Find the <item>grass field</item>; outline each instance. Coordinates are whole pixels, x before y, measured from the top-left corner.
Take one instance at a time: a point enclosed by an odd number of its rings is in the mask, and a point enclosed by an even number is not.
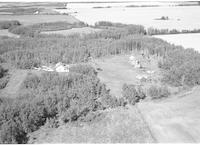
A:
[[[140,81],[135,77],[139,74],[144,74],[144,72],[142,70],[138,69],[136,69],[128,62],[131,55],[130,54],[128,55],[122,55],[104,58],[96,60],[95,59],[96,66],[101,68],[103,70],[99,72],[99,78],[100,78],[102,82],[106,83],[109,88],[111,89],[111,93],[116,96],[121,97],[121,93],[123,84],[125,83],[129,84],[133,84],[140,85]],[[151,63],[149,63],[144,59],[142,58],[140,54],[133,53],[134,56],[142,63],[143,67],[145,67],[146,70],[153,70],[156,72],[154,77],[156,80],[156,75],[158,78],[159,74],[159,70],[157,67],[157,59],[156,59],[152,57],[151,59]]]
[[[187,95],[180,96],[180,94],[178,97],[174,96],[165,100],[160,101],[156,102],[143,102],[139,104],[138,103],[139,108],[144,116],[146,120],[151,128],[154,135],[157,138],[158,142],[167,143],[193,143],[200,142],[199,136],[200,134],[200,123],[199,125],[200,117],[200,110],[199,108],[200,100],[199,96],[200,92],[200,87],[196,87],[192,92]]]
[[[81,28],[74,28],[67,30],[53,31],[45,31],[41,33],[46,34],[59,34],[67,36],[69,35],[76,34],[80,34],[80,35],[92,33],[100,31],[100,29],[96,29],[89,27],[85,27]]]
[[[80,22],[79,21],[79,20],[72,16],[68,15],[0,15],[0,21],[9,20],[17,20],[24,25],[30,25],[40,23],[52,22],[63,21],[70,23]]]
[[[128,109],[123,108],[119,108],[112,110],[105,111],[106,117],[101,120],[90,123],[72,124],[64,125],[56,129],[41,129],[37,131],[30,135],[30,142],[28,143],[151,143],[156,141],[152,138],[151,134],[147,128],[145,123],[138,112],[137,108],[133,107],[127,108]]]

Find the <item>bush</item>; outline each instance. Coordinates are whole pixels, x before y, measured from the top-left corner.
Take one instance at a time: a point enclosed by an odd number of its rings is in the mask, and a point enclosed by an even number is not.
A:
[[[170,92],[166,86],[159,87],[155,86],[151,86],[148,90],[148,95],[153,99],[159,99],[168,97],[170,94]]]
[[[27,142],[28,138],[27,140],[26,134],[23,130],[22,125],[21,127],[20,122],[17,122],[11,119],[12,120],[10,120],[6,122],[1,126],[0,139],[0,143],[3,144],[10,144],[10,143],[14,144],[18,143],[22,143],[22,144]]]
[[[2,78],[7,74],[7,70],[5,69],[0,65],[0,78]]]
[[[1,89],[5,88],[9,80],[9,78],[8,73],[7,75],[8,70],[4,69],[1,65],[0,68],[0,89]]]
[[[0,78],[0,89],[1,89],[5,88],[7,84],[9,81],[9,76],[5,76],[7,77]]]
[[[143,92],[141,88],[139,87],[136,89],[135,85],[130,85],[124,84],[122,88],[122,94],[124,98],[128,101],[128,103],[133,105],[138,102],[142,99],[144,99],[146,96]]]
[[[46,122],[44,126],[44,127],[49,128],[55,128],[59,127],[59,123],[57,119],[55,118],[51,118],[49,119],[47,118]]]
[[[19,21],[14,20],[12,21],[0,21],[0,29],[8,29],[12,27],[20,26],[21,25]]]
[[[194,50],[192,49],[185,49],[185,51],[182,47],[182,49],[177,49],[173,51],[169,51],[162,62],[159,63],[159,67],[164,70],[164,74],[163,81],[173,85],[176,86],[183,86],[185,85],[192,86],[200,84],[200,65],[199,67],[200,59],[200,54]]]

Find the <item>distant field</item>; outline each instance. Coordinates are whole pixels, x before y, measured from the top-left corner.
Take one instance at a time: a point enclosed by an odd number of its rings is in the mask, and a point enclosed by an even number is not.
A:
[[[79,20],[72,16],[66,15],[0,15],[0,21],[9,20],[16,20],[20,21],[23,25],[29,25],[38,23],[53,22],[60,21],[64,21],[70,23],[80,22],[79,21]]]
[[[42,32],[44,34],[59,34],[67,36],[73,34],[78,34],[76,33],[81,34],[87,34],[96,32],[100,31],[100,29],[96,29],[88,27],[84,27],[82,28],[74,28],[67,30],[54,31],[50,31]]]

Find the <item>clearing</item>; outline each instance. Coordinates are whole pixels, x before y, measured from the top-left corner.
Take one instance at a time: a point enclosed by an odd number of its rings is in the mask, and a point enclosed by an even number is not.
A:
[[[100,31],[100,29],[97,29],[89,27],[85,27],[81,28],[74,28],[67,30],[52,31],[44,31],[40,33],[47,34],[60,34],[66,36],[74,34],[78,34],[82,35],[86,34],[93,33]]]

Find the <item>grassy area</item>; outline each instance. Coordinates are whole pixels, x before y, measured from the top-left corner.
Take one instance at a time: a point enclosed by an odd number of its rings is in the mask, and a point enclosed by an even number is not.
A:
[[[89,34],[94,33],[100,31],[101,31],[101,29],[97,29],[89,27],[85,27],[81,28],[73,28],[68,30],[64,30],[56,31],[58,30],[54,31],[45,31],[40,33],[45,34],[58,34],[66,36],[77,34],[78,35],[83,35],[84,37],[85,34]]]
[[[4,12],[13,14],[18,15],[22,15],[35,14],[37,12],[39,12],[43,10],[44,9],[38,8],[8,8],[6,9],[0,9],[0,12]]]
[[[69,23],[73,23],[78,22],[80,21],[78,20],[74,17],[69,15],[55,15],[57,16],[53,15],[3,15],[3,17],[0,17],[0,21],[3,21],[18,20],[21,24],[26,25],[31,25],[41,23],[56,22],[60,21],[64,21]]]
[[[30,134],[30,143],[86,143],[151,143],[155,142],[150,133],[144,121],[142,120],[140,115],[135,107],[127,108],[128,109],[122,108],[118,108],[110,110],[104,112],[105,117],[98,119],[98,118],[90,123],[84,123],[72,124],[64,125],[56,129],[43,128],[34,133]]]
[[[200,101],[199,97],[200,89],[198,86],[190,91],[189,92],[177,95],[174,95],[167,99],[158,101],[156,102],[142,102],[138,104],[138,106],[145,118],[151,128],[153,133],[159,142],[166,143],[194,143],[199,142],[200,128],[199,122],[200,118],[199,113],[199,107]]]
[[[87,26],[85,23],[81,22],[74,23],[72,24],[67,22],[61,21],[57,22],[41,23],[40,23],[32,25],[26,26],[13,27],[9,28],[9,30],[10,32],[15,34],[27,36],[32,36],[33,38],[34,34],[34,33],[38,33],[38,34],[43,31],[50,31],[65,30],[75,28],[79,28]]]

